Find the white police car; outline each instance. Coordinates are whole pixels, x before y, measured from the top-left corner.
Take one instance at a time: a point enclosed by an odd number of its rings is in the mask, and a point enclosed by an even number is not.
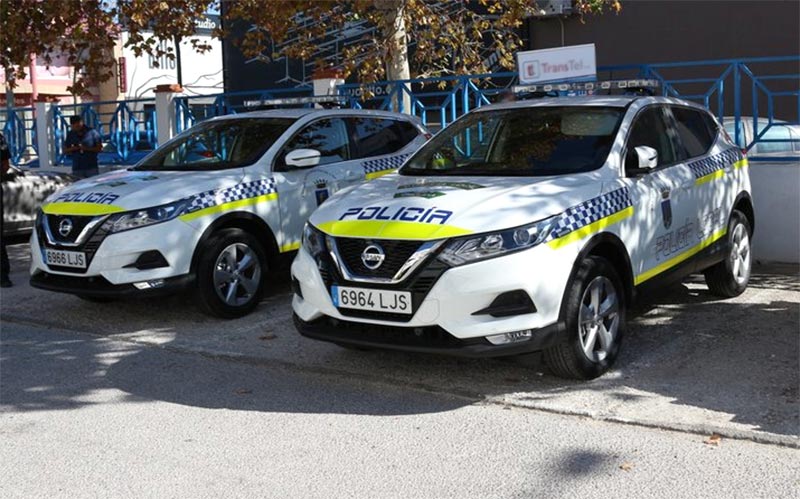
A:
[[[295,324],[302,335],[354,348],[374,347],[470,356],[499,356],[541,350],[552,371],[564,377],[593,378],[608,370],[616,358],[625,329],[625,310],[638,293],[697,271],[704,271],[710,290],[722,296],[738,296],[749,282],[753,212],[746,159],[705,108],[674,98],[639,96],[595,96],[542,99],[493,105],[474,110],[446,128],[408,159],[399,172],[333,197],[309,218],[302,246],[292,266]]]
[[[200,304],[209,312],[226,318],[247,314],[257,303],[263,288],[263,277],[279,255],[299,248],[303,225],[313,210],[335,191],[393,171],[430,136],[416,117],[377,111],[307,109],[282,109],[225,116],[202,122],[156,150],[132,168],[84,180],[47,198],[40,212],[32,239],[31,285],[43,289],[71,293],[87,299],[99,300],[128,295],[165,293],[188,287],[196,289]]]

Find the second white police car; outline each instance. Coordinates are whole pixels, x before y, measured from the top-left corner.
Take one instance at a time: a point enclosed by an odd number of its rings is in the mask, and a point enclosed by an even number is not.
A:
[[[254,309],[264,288],[265,276],[280,255],[299,248],[303,225],[312,211],[335,191],[392,172],[430,136],[416,117],[377,111],[309,109],[280,109],[225,116],[202,122],[157,149],[132,168],[84,180],[47,198],[41,208],[31,242],[31,284],[35,287],[77,295],[88,300],[106,300],[114,297],[168,293],[187,288],[196,290],[198,304],[208,312],[223,317],[238,317]],[[301,103],[297,98],[267,103]]]
[[[355,348],[387,348],[471,356],[501,356],[542,350],[551,369],[559,376],[588,379],[606,372],[617,357],[625,329],[625,312],[637,293],[700,270],[713,293],[730,297],[740,294],[748,284],[751,260],[750,246],[754,217],[746,158],[706,109],[679,99],[645,96],[591,96],[542,99],[492,105],[472,111],[445,129],[409,158],[399,172],[334,196],[310,217],[301,248],[292,266],[295,324],[302,335]]]

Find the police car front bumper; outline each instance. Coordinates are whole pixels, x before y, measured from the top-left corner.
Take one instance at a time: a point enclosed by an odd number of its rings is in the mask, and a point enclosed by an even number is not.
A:
[[[195,248],[200,237],[200,232],[184,221],[173,220],[168,222],[107,235],[94,242],[90,241],[75,247],[52,245],[46,242],[46,236],[39,226],[35,229],[31,239],[31,285],[43,289],[90,296],[114,296],[164,294],[189,285],[192,254],[191,248]],[[45,260],[45,249],[55,249],[82,252],[86,255],[87,265],[85,269],[74,269],[50,266]]]
[[[32,287],[50,291],[59,292],[89,297],[104,298],[151,297],[169,295],[191,287],[194,282],[194,275],[179,276],[170,278],[147,281],[141,281],[138,286],[132,283],[126,284],[113,284],[101,276],[72,276],[50,273],[42,271],[35,271],[30,278],[30,283]]]
[[[310,322],[302,321],[295,312],[293,316],[295,327],[301,335],[318,340],[361,347],[398,350],[419,353],[426,353],[475,358],[509,356],[541,351],[562,341],[564,334],[564,323],[558,322],[531,332],[531,337],[525,341],[499,345],[493,344],[484,338],[459,339],[438,326],[414,328],[378,325],[339,320],[328,317],[322,317]]]
[[[472,356],[498,356],[544,349],[557,341],[563,329],[560,319],[561,300],[576,256],[570,248],[553,249],[543,244],[532,249],[444,270],[407,318],[355,315],[350,311],[337,308],[332,301],[330,282],[326,283],[319,269],[320,264],[302,247],[292,266],[295,292],[293,307],[296,317],[295,323],[300,333],[316,339],[365,346]],[[531,299],[531,310],[505,314],[487,313],[499,297],[509,293],[523,293]],[[327,271],[327,279],[337,285],[359,287],[359,283],[343,281],[341,276],[331,277]],[[408,288],[415,288],[415,276],[408,278]],[[438,265],[436,261],[429,261],[421,267]],[[510,335],[505,343],[503,335]]]

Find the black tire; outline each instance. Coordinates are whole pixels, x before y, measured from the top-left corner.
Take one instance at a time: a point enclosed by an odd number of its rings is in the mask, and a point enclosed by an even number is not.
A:
[[[544,360],[552,371],[559,377],[586,380],[600,376],[609,370],[617,358],[626,327],[625,316],[626,312],[625,289],[618,274],[610,262],[601,257],[591,256],[582,261],[574,277],[568,285],[563,310],[566,332],[565,341],[543,351]],[[594,288],[598,289],[598,300],[595,310],[600,310],[602,304],[613,303],[610,292],[614,292],[616,306],[606,308],[609,312],[608,320],[597,314],[585,314],[592,309]],[[581,325],[581,315],[583,309],[585,318],[592,317],[590,326]],[[592,358],[584,352],[583,341],[588,342]],[[585,299],[589,299],[589,305],[584,308]]]
[[[102,304],[109,303],[116,301],[116,299],[111,297],[103,297],[83,295],[75,295],[80,299],[87,302],[94,303]]]
[[[730,216],[726,238],[728,249],[724,260],[708,268],[704,272],[705,280],[709,289],[712,294],[723,297],[735,297],[743,293],[749,283],[752,261],[750,242],[752,234],[751,226],[746,216],[738,210],[734,210]],[[747,236],[743,239],[739,238],[743,234]],[[742,254],[742,243],[745,247]]]
[[[198,304],[203,311],[211,315],[228,319],[241,317],[251,312],[260,302],[264,289],[264,278],[268,269],[266,252],[263,245],[252,234],[236,228],[222,229],[213,235],[198,249],[199,257],[196,270],[197,284],[196,295]],[[220,284],[219,280],[215,283],[215,274],[218,269],[221,275],[228,275],[230,279]],[[236,268],[230,268],[231,260],[225,258],[224,254],[233,256]],[[227,293],[233,286],[232,296]],[[244,261],[248,254],[251,260]]]

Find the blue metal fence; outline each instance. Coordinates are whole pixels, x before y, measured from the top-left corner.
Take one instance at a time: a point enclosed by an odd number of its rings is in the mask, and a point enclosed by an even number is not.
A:
[[[197,123],[213,117],[244,112],[252,110],[244,104],[249,101],[258,101],[270,99],[292,97],[307,97],[312,95],[312,89],[308,86],[298,88],[272,89],[266,90],[234,92],[217,94],[179,97],[175,99],[176,125],[176,132],[179,133]]]
[[[0,118],[3,124],[2,128],[3,134],[9,145],[12,163],[18,165],[25,162],[33,156],[36,156],[37,145],[35,120],[33,107],[14,107],[0,109]]]
[[[53,114],[55,138],[56,164],[63,164],[66,158],[63,152],[63,146],[69,127],[69,118],[74,115],[81,116],[85,124],[97,130],[105,143],[103,151],[109,157],[101,162],[122,163],[126,162],[134,151],[154,149],[157,145],[157,132],[154,99],[133,99],[124,101],[111,101],[55,105]]]
[[[737,144],[750,151],[760,144],[789,144],[788,150],[800,151],[800,133],[775,134],[776,127],[800,127],[800,55],[790,56],[665,63],[604,66],[598,67],[598,79],[651,78],[660,80],[662,94],[697,101],[709,108],[731,128]],[[470,110],[504,99],[517,78],[516,72],[499,73],[381,82],[369,85],[345,84],[336,87],[339,94],[345,96],[350,107],[390,110],[409,113],[420,117],[425,124],[434,129],[446,126]],[[64,161],[62,145],[68,129],[68,116],[80,114],[87,124],[96,128],[110,145],[111,153],[120,162],[127,160],[135,149],[156,147],[157,136],[154,98],[124,101],[55,105],[54,124],[58,164]],[[312,88],[302,87],[181,97],[175,98],[176,132],[180,132],[205,119],[250,110],[244,102],[277,98],[311,96]],[[12,148],[12,158],[16,163],[36,152],[34,111],[31,107],[0,110],[0,122]]]
[[[796,149],[791,144],[800,141],[791,136],[787,138],[767,138],[772,127],[800,126],[800,56],[773,57],[650,64],[635,64],[598,67],[598,79],[641,78],[656,79],[661,81],[661,94],[699,102],[709,108],[723,121],[732,121],[736,143],[749,150],[760,143],[777,142],[788,144],[788,150]],[[340,93],[348,98],[350,106],[357,108],[371,108],[407,112],[419,116],[425,124],[433,128],[444,127],[468,111],[501,99],[511,86],[517,83],[517,74],[512,72],[501,73],[381,82],[369,85],[345,84],[338,87]],[[765,64],[786,67],[784,72],[769,74],[761,73]],[[741,135],[745,127],[751,127],[750,140],[746,142]],[[786,117],[783,121],[778,119],[779,111]]]
[[[787,151],[800,151],[796,146],[800,139],[791,137],[775,139],[769,138],[770,131],[778,127],[800,127],[800,56],[782,56],[757,58],[614,66],[598,67],[599,72],[617,77],[633,76],[658,79],[662,85],[662,94],[698,102],[712,110],[721,122],[732,123],[731,128],[735,142],[749,151],[759,144],[774,143],[783,143]],[[767,64],[774,70],[779,68],[777,73],[764,73]],[[746,126],[750,128],[748,141],[744,135]]]

